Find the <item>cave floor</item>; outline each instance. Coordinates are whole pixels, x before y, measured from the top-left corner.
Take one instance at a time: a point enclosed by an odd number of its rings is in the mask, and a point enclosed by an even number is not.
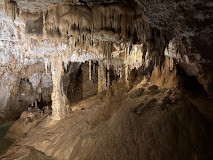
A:
[[[10,146],[13,144],[14,140],[13,140],[9,138],[5,138],[5,135],[7,131],[11,125],[7,124],[9,125],[4,125],[0,126],[0,155]]]
[[[100,94],[80,102],[70,107],[70,114],[59,121],[53,120],[51,116],[47,116],[41,120],[15,142],[0,158],[13,159],[24,157],[29,159],[35,156],[44,158],[42,152],[51,157],[58,160],[79,159],[135,159],[155,160],[160,159],[180,159],[184,160],[195,159],[204,159],[209,158],[209,139],[206,127],[206,120],[197,110],[191,102],[186,99],[178,90],[160,88],[147,82],[142,82],[135,87],[126,94],[120,94],[119,89],[115,89],[106,94]]]

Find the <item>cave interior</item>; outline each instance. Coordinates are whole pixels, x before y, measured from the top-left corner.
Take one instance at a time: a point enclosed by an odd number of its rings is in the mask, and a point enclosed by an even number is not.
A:
[[[213,2],[208,0],[90,0],[0,0],[0,156],[1,160],[31,160],[68,160],[72,159],[103,160],[127,160],[131,159],[140,160],[208,160],[213,159]]]

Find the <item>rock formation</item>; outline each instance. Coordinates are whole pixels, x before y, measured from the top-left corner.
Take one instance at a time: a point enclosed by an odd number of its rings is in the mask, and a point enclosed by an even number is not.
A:
[[[205,145],[211,145],[208,141],[213,118],[212,100],[213,96],[213,18],[213,3],[209,0],[170,1],[148,0],[135,0],[127,1],[103,0],[99,1],[81,0],[0,0],[0,124],[17,120],[9,130],[7,136],[18,139],[11,148],[2,157],[14,159],[27,154],[33,148],[57,159],[202,159],[211,155],[211,146],[205,151]],[[178,139],[184,143],[182,150]],[[171,137],[171,143],[166,137]],[[202,133],[197,133],[200,129]],[[56,139],[54,144],[52,139]],[[18,152],[14,154],[16,148]],[[39,134],[41,138],[37,139]]]

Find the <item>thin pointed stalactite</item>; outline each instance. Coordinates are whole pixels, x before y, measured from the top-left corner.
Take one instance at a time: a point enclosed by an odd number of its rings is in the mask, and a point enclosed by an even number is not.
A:
[[[92,75],[91,71],[92,67],[92,62],[93,61],[89,60],[89,78],[90,82],[92,79]]]
[[[43,35],[45,39],[47,35],[46,24],[46,17],[44,12],[43,14]]]

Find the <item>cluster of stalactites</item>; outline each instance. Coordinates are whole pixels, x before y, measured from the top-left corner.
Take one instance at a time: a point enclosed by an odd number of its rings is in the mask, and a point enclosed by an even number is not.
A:
[[[4,9],[5,13],[6,13],[10,16],[13,21],[15,20],[17,12],[17,6],[15,2],[10,0],[4,0]]]
[[[92,53],[96,55],[102,54],[106,55],[111,53],[112,49],[111,44],[116,42],[116,43],[126,39],[131,39],[132,33],[134,26],[132,25],[134,21],[135,15],[134,11],[121,10],[121,6],[115,5],[104,7],[100,6],[92,8],[89,11],[86,7],[80,6],[72,6],[58,5],[54,5],[45,12],[40,13],[42,17],[43,21],[43,38],[53,41],[56,45],[60,42],[66,44],[71,53],[76,52],[79,54],[86,53]]]
[[[33,61],[33,59],[45,59],[45,65],[48,69],[48,62],[51,56],[61,52],[65,52],[69,55],[62,59],[65,61],[75,61],[72,57],[81,57],[76,60],[87,56],[88,54],[93,56],[83,59],[82,62],[91,59],[102,59],[112,54],[113,48],[113,43],[119,43],[131,39],[134,29],[133,23],[137,13],[129,7],[125,4],[117,5],[119,4],[111,4],[104,7],[100,5],[92,7],[89,10],[86,6],[65,5],[55,4],[50,6],[45,10],[30,11],[25,9],[19,8],[19,13],[16,11],[18,7],[16,3],[5,0],[5,9],[15,20],[16,16],[24,21],[26,27],[25,31],[28,36],[26,36],[26,46],[27,50],[22,57],[22,59],[26,58],[26,60]],[[46,41],[50,42],[55,45],[48,46],[46,45]],[[45,48],[49,50],[48,54]]]
[[[149,53],[147,50],[144,54],[143,49],[144,46],[141,44],[131,45],[127,43],[127,44],[122,43],[119,45],[113,45],[114,47],[114,51],[103,60],[99,61],[98,84],[98,89],[99,93],[104,92],[102,91],[109,87],[106,83],[110,81],[108,75],[109,71],[112,66],[113,69],[115,74],[121,78],[125,79],[126,86],[128,89],[129,85],[129,74],[134,68],[138,69],[141,67],[147,68],[150,64],[150,60]]]
[[[168,63],[167,65],[169,66],[169,70],[171,71],[173,70],[175,66],[174,61],[175,59],[178,63],[181,59],[181,56],[179,52],[177,52],[177,50],[176,46],[173,41],[170,41],[168,48],[165,49],[164,54],[166,58],[166,62],[164,63]]]
[[[136,45],[125,43],[127,44],[122,43],[119,45],[115,45],[114,43],[114,49],[115,49],[112,53],[112,58],[115,59],[121,59],[123,63],[128,69],[129,70],[131,70],[135,68],[137,69],[143,66],[147,68],[148,67],[150,62],[149,51],[143,44],[134,44]],[[120,70],[121,66],[117,64],[115,64],[114,67],[115,68],[118,70]]]

